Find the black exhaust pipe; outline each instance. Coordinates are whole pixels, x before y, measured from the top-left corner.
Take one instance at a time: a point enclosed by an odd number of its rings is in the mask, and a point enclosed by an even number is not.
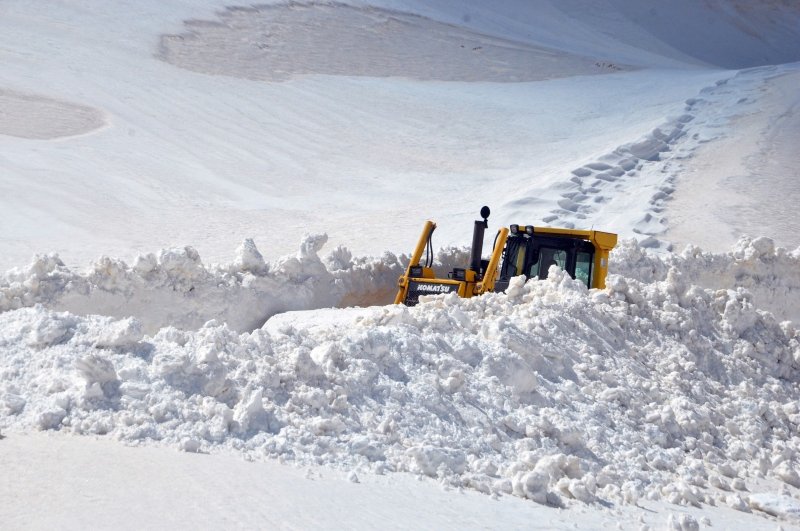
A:
[[[474,226],[470,265],[470,269],[474,271],[479,277],[481,273],[482,252],[484,237],[484,232],[487,227],[488,229],[488,218],[490,214],[490,210],[488,206],[483,206],[480,212],[480,216],[484,219],[481,221],[475,219]]]

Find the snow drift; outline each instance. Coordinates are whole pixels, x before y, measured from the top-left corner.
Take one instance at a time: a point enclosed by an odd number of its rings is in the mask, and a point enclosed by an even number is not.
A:
[[[296,255],[283,257],[268,264],[250,238],[238,248],[233,263],[222,266],[205,266],[196,250],[190,247],[163,250],[157,254],[139,255],[131,266],[121,260],[103,257],[83,272],[67,268],[56,255],[37,256],[29,266],[8,271],[0,282],[0,311],[41,304],[53,309],[75,313],[137,318],[145,332],[152,333],[165,326],[194,330],[213,318],[238,331],[248,331],[260,326],[272,315],[284,311],[347,305],[383,303],[393,297],[394,285],[402,270],[399,258],[388,252],[381,259],[355,258],[343,247],[336,248],[322,260],[317,254],[327,240],[327,235],[306,235]]]
[[[53,309],[75,292],[110,291],[97,271],[82,277],[52,266],[47,274],[16,272],[6,278],[3,300],[30,305],[0,313],[0,402],[2,427],[52,429],[84,434],[108,434],[123,441],[169,444],[187,451],[237,450],[252,459],[271,457],[370,472],[409,471],[488,493],[509,493],[554,505],[602,500],[634,503],[640,496],[686,504],[721,503],[747,508],[749,478],[768,476],[798,487],[800,335],[794,325],[756,307],[753,295],[735,283],[758,277],[768,286],[766,271],[787,270],[797,283],[799,254],[772,248],[765,239],[742,243],[732,254],[714,256],[690,250],[675,259],[645,256],[629,241],[615,253],[633,258],[624,274],[611,274],[607,291],[590,291],[556,268],[546,281],[515,279],[507,293],[466,300],[445,296],[426,299],[419,307],[388,306],[280,314],[252,332],[241,333],[221,320],[207,322],[195,331],[168,326],[148,336],[139,317],[81,316]],[[318,280],[298,274],[295,283],[306,288],[296,305],[311,304],[337,280],[332,258],[326,268],[316,255],[318,239],[310,238],[294,267],[266,265],[252,246],[244,245],[234,268],[202,273],[207,283],[237,272],[230,299],[242,298],[243,285],[315,266]],[[706,289],[690,282],[696,263],[715,263],[730,276],[718,275],[716,289]],[[172,262],[162,255],[150,273]],[[162,270],[157,285],[170,286]],[[38,288],[25,296],[25,283]]]

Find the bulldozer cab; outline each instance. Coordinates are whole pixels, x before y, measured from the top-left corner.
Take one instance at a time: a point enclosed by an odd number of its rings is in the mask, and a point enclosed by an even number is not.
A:
[[[608,252],[616,243],[616,235],[594,231],[587,231],[527,226],[522,230],[519,225],[512,225],[505,249],[500,273],[495,287],[495,291],[504,291],[512,277],[523,275],[527,278],[547,279],[551,265],[556,265],[566,272],[573,278],[581,281],[589,288],[604,288],[607,266]]]
[[[475,220],[470,261],[464,268],[454,268],[447,278],[436,278],[433,268],[433,255],[431,236],[436,227],[435,222],[427,221],[404,274],[398,280],[398,290],[394,302],[414,306],[422,295],[453,293],[466,298],[494,291],[505,291],[512,277],[523,275],[527,278],[547,279],[551,265],[557,265],[571,276],[585,283],[588,288],[605,288],[609,252],[617,243],[617,234],[593,231],[515,225],[500,228],[497,233],[489,260],[482,259],[484,231],[488,226],[489,207],[483,207],[480,212],[482,220]],[[426,251],[425,262],[420,260]]]

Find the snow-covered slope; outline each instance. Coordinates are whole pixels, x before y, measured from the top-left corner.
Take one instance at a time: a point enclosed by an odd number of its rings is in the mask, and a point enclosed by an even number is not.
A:
[[[400,527],[524,527],[533,520],[549,527],[667,526],[673,529],[800,526],[800,332],[800,221],[795,219],[800,71],[800,10],[794,2],[579,0],[276,2],[228,7],[220,0],[118,3],[7,0],[0,6],[0,223],[0,285],[0,430],[0,466],[15,472],[0,479],[0,520],[22,527],[90,526],[64,489],[78,471],[42,478],[30,455],[56,446],[82,463],[96,449],[98,462],[118,462],[108,475],[131,490],[130,449],[86,442],[87,434],[143,445],[165,487],[138,499],[152,510],[172,509],[158,524],[373,528],[389,519]],[[478,299],[432,298],[413,308],[386,306],[424,218],[438,219],[435,246],[467,244],[471,219],[485,202],[493,206],[492,226],[516,222],[611,230],[627,237],[612,254],[608,290],[589,291],[560,272]],[[294,476],[281,466],[271,469],[275,511],[265,516],[253,482],[227,482],[233,472],[254,478],[273,464],[231,463],[229,454],[257,461],[275,459],[308,467],[309,481],[332,475],[314,491],[331,498],[318,511],[304,511]],[[51,520],[24,510],[46,483],[59,483]],[[129,527],[114,516],[132,505],[128,490],[103,504],[96,524]],[[437,254],[438,267],[447,270],[467,260],[464,248],[448,246]],[[429,483],[506,498],[500,502],[449,492],[429,493]],[[371,513],[355,505],[358,480],[371,489]],[[218,454],[170,465],[176,449]],[[84,439],[33,437],[37,429],[76,434]],[[109,486],[95,476],[87,490],[94,499]],[[228,520],[214,508],[241,500]],[[217,505],[207,503],[217,489],[230,493]],[[405,472],[425,480],[416,494]],[[325,515],[338,509],[343,525]]]
[[[672,186],[661,165],[651,165],[665,134],[664,149],[688,149],[719,134],[719,120],[750,111],[763,80],[780,72],[757,71],[718,90],[715,84],[736,74],[702,67],[703,63],[729,66],[724,57],[743,47],[759,51],[765,63],[779,62],[800,49],[795,40],[798,15],[790,4],[756,10],[726,2],[700,7],[679,6],[644,18],[641,2],[595,3],[501,2],[491,8],[454,2],[386,4],[387,9],[420,13],[423,17],[330,4],[300,4],[218,14],[219,2],[139,2],[132,4],[53,3],[47,7],[13,0],[2,5],[0,40],[5,57],[0,77],[2,187],[2,269],[26,263],[34,253],[58,252],[71,265],[83,264],[103,254],[127,258],[171,246],[194,245],[208,260],[223,261],[242,238],[252,237],[273,257],[290,252],[303,231],[327,231],[334,245],[344,244],[359,254],[406,251],[425,216],[440,219],[439,244],[467,244],[462,220],[476,209],[452,189],[481,189],[481,200],[498,208],[509,201],[522,201],[503,209],[496,222],[559,223],[602,226],[632,235],[634,228],[653,233],[651,198]],[[718,56],[700,58],[675,51],[685,38],[658,39],[654,27],[670,31],[674,16],[692,20],[715,19],[696,53],[716,48]],[[636,173],[609,186],[604,178],[571,184],[572,171],[586,164],[607,163]],[[646,144],[642,167],[618,149]],[[199,74],[165,62],[171,48],[183,58],[175,64],[226,75]],[[492,83],[494,72],[507,82],[519,71],[522,79],[558,78],[526,83]],[[382,53],[399,50],[382,63],[367,39],[385,42]],[[622,205],[604,205],[612,196],[627,199]],[[280,68],[282,83],[247,79],[271,79]],[[364,237],[366,225],[382,237]],[[327,32],[314,31],[324,21]]]
[[[390,0],[379,2],[397,9],[418,12],[436,19],[556,49],[589,56],[601,55],[615,61],[646,66],[671,66],[682,63],[706,64],[722,68],[744,68],[762,65],[796,62],[800,57],[800,36],[798,32],[798,4],[790,0],[780,0],[755,3],[739,0],[713,0],[702,2],[678,0],[667,3],[633,0],[498,0],[487,5],[446,0],[417,1],[411,0]]]

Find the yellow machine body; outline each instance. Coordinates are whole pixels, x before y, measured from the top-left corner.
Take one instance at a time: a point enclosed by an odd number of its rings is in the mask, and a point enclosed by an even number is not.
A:
[[[479,273],[471,269],[463,269],[463,278],[436,278],[433,268],[420,265],[420,261],[430,236],[437,226],[431,221],[427,221],[405,273],[398,280],[398,292],[395,299],[395,304],[406,302],[410,291],[416,289],[423,294],[435,294],[455,292],[460,297],[467,298],[493,290],[496,277],[497,267],[502,256],[503,246],[509,230],[505,228],[500,230],[495,248],[488,263],[485,274],[479,278]]]
[[[608,269],[609,253],[617,243],[617,234],[599,231],[513,225],[499,229],[489,260],[482,260],[483,228],[487,226],[488,207],[481,211],[484,221],[475,221],[471,265],[463,269],[456,268],[449,274],[449,278],[437,278],[432,267],[432,251],[429,240],[437,225],[432,221],[427,221],[405,272],[398,280],[398,289],[394,303],[417,304],[419,296],[449,293],[455,293],[460,297],[467,298],[493,291],[504,291],[511,277],[521,273],[530,278],[537,276],[543,278],[548,274],[544,266],[538,269],[540,252],[544,255],[551,251],[563,258],[561,264],[554,262],[576,279],[576,270],[583,273],[582,278],[589,288],[604,288]],[[419,263],[427,247],[428,253],[425,265]]]

